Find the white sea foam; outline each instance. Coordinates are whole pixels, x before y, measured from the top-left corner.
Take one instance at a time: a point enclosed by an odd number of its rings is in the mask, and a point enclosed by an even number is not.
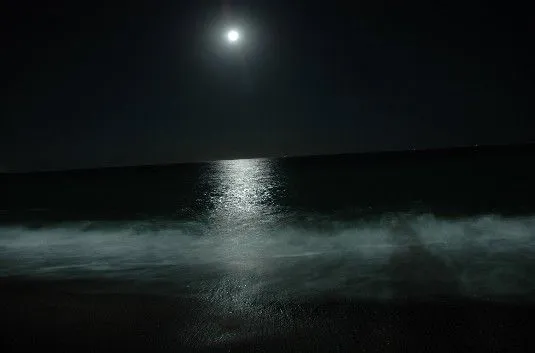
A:
[[[306,227],[288,226],[262,229],[257,226],[210,230],[199,224],[176,224],[163,227],[150,227],[137,223],[94,227],[78,224],[52,228],[30,229],[22,227],[0,227],[0,276],[27,276],[41,278],[107,278],[149,283],[161,281],[200,292],[214,300],[233,292],[235,300],[252,300],[257,295],[285,296],[300,295],[330,295],[348,297],[387,298],[398,295],[408,296],[421,294],[430,295],[495,296],[519,295],[526,296],[535,293],[535,217],[505,218],[494,216],[449,220],[426,215],[417,217],[390,217],[364,224],[340,224],[327,230],[311,230],[309,222]]]

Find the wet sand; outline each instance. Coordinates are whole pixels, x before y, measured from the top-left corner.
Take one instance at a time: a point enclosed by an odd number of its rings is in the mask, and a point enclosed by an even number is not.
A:
[[[267,352],[311,352],[365,351],[370,352],[415,351],[446,352],[463,351],[513,351],[524,352],[533,350],[532,329],[535,325],[535,305],[511,301],[506,303],[460,300],[446,298],[429,301],[404,301],[390,302],[321,300],[268,303],[261,312],[237,314],[211,311],[207,304],[197,298],[114,293],[112,283],[91,283],[64,281],[33,281],[26,279],[2,279],[0,283],[1,298],[0,313],[2,324],[2,352],[27,352],[47,350],[77,352],[106,352],[110,351],[149,352],[203,351],[228,352],[244,351]]]

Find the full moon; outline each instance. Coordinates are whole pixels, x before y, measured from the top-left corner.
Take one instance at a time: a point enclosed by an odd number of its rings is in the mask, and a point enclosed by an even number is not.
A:
[[[227,33],[227,37],[228,41],[232,43],[238,41],[239,37],[240,39],[240,33],[235,30],[231,30]]]

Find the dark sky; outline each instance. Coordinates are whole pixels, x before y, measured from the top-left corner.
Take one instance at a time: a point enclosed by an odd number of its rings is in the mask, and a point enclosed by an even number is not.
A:
[[[285,0],[217,1],[48,1],[6,0],[1,8],[1,70],[5,91],[0,111],[0,170],[15,171],[161,163],[242,157],[336,153],[535,141],[534,110],[530,102],[535,78],[531,53],[535,23],[532,12],[511,2],[494,4],[489,2],[440,5],[438,1],[289,1]],[[221,38],[229,25],[242,29],[243,41],[232,47]]]

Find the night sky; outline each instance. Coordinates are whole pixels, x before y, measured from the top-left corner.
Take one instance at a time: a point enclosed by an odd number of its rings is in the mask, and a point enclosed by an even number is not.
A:
[[[476,144],[519,143],[535,140],[534,110],[531,101],[534,80],[533,59],[535,24],[533,13],[511,2],[495,4],[488,2],[439,5],[436,1],[418,3],[403,1],[296,1],[285,0],[217,1],[46,1],[6,0],[0,10],[2,79],[5,91],[0,109],[0,171],[19,171],[165,163],[246,157],[259,157],[434,148]],[[223,36],[229,27],[239,28],[242,38],[232,46]]]

